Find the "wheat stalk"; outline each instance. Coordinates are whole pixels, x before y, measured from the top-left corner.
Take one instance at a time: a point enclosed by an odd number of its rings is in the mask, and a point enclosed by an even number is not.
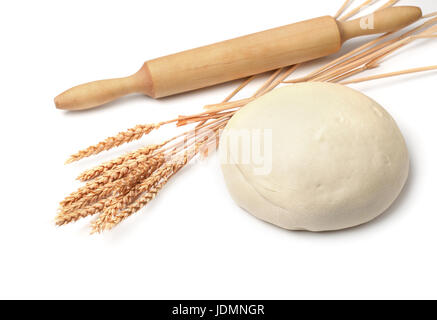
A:
[[[120,166],[127,161],[136,159],[141,156],[148,156],[152,154],[157,150],[164,146],[166,143],[159,145],[151,145],[137,150],[124,155],[114,160],[109,161],[93,168],[85,171],[77,177],[77,180],[84,182],[94,179],[102,175],[102,174]]]
[[[65,212],[70,212],[74,210],[83,208],[95,202],[108,197],[110,195],[119,193],[133,184],[143,177],[151,175],[164,161],[163,156],[159,156],[146,162],[141,160],[132,160],[132,163],[128,165],[129,171],[123,178],[111,181],[92,190],[86,191],[81,191],[81,192],[77,200],[63,205]]]
[[[372,76],[360,78],[342,82],[339,83],[345,85],[349,84],[362,82],[380,79],[392,77],[409,74],[423,72],[435,70],[437,70],[437,65],[433,66],[416,68],[400,71],[388,73]]]
[[[113,148],[118,147],[122,145],[139,139],[153,131],[160,128],[160,124],[149,124],[145,125],[139,125],[124,132],[122,132],[115,136],[107,138],[106,140],[99,143],[84,150],[80,151],[69,158],[66,162],[67,164],[70,163],[75,162],[87,157],[98,154],[104,151],[107,151]]]
[[[143,195],[137,200],[119,213],[116,213],[116,210],[113,211],[106,221],[104,228],[106,230],[110,230],[121,222],[126,219],[133,214],[137,212],[155,198],[158,193],[171,178],[178,172],[191,160],[192,156],[184,155],[183,157],[171,162],[167,163],[163,169],[164,169],[161,173],[154,177],[149,178],[152,179],[145,184],[147,184],[145,194]]]
[[[99,217],[92,225],[92,233],[99,233],[103,231],[108,223],[113,223],[114,218],[119,210],[122,210],[127,207],[140,195],[145,192],[149,192],[152,187],[160,181],[167,175],[170,170],[171,163],[167,163],[150,177],[140,184],[131,189],[128,193],[121,197],[116,201],[106,208]]]
[[[353,0],[345,0],[344,4],[343,4],[334,16],[335,19],[338,19],[351,4]]]

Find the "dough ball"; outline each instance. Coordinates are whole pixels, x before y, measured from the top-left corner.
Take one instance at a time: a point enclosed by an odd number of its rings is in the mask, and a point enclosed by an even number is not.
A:
[[[367,223],[387,210],[397,198],[406,182],[409,171],[409,155],[404,139],[394,120],[378,103],[361,93],[342,85],[323,83],[302,83],[279,88],[261,97],[240,110],[229,122],[221,137],[220,152],[224,177],[231,195],[237,204],[258,218],[283,228],[291,230],[304,230],[317,232],[339,230]]]

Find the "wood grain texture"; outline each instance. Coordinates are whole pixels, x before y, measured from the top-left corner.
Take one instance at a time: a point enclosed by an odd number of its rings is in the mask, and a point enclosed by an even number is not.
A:
[[[155,90],[155,97],[162,97],[206,87],[225,82],[276,69],[282,67],[322,57],[338,51],[342,43],[336,20],[331,17],[327,16],[293,24],[214,44],[207,46],[160,58],[147,62],[153,79]]]

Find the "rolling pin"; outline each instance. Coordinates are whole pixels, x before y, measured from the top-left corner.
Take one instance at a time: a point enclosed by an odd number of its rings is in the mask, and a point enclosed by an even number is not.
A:
[[[409,6],[400,6],[383,9],[369,16],[346,22],[341,22],[329,16],[321,17],[257,33],[159,58],[146,62],[138,72],[128,77],[124,78],[97,81],[81,85],[68,90],[55,98],[56,108],[67,110],[81,110],[88,109],[102,105],[129,94],[141,93],[154,98],[160,98],[215,85],[303,62],[312,60],[332,54],[340,50],[344,42],[354,37],[395,31],[414,23],[422,17],[421,8]]]

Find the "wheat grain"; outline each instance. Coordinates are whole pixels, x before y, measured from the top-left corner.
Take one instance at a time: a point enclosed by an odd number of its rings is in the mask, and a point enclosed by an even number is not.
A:
[[[130,216],[137,212],[142,208],[146,206],[150,201],[154,199],[160,190],[161,190],[171,177],[172,177],[186,165],[193,156],[191,155],[185,155],[181,158],[179,158],[172,162],[166,164],[164,169],[158,176],[149,179],[151,179],[145,187],[146,193],[137,200],[135,202],[119,213],[114,215],[111,215],[104,226],[104,230],[110,230]]]
[[[91,169],[87,170],[77,177],[77,180],[84,182],[94,179],[100,176],[104,173],[109,171],[117,167],[130,160],[134,160],[141,156],[148,156],[152,154],[166,144],[161,144],[159,145],[151,145],[137,150],[124,155],[114,160],[109,161]]]
[[[164,156],[160,156],[152,160],[153,161],[146,167],[141,165],[134,171],[132,173],[121,180],[113,182],[106,190],[99,194],[100,190],[86,195],[77,203],[61,208],[56,219],[57,224],[61,225],[79,220],[79,219],[94,215],[115,204],[126,202],[125,198],[135,187],[139,187],[138,182],[147,178],[164,163]],[[104,197],[110,195],[110,194],[114,196],[108,198],[102,199],[98,196]]]
[[[84,158],[89,157],[122,145],[139,139],[160,127],[160,124],[150,124],[146,125],[139,125],[133,128],[119,134],[113,137],[110,137],[96,145],[92,146],[73,155],[66,161],[67,164],[78,161]]]
[[[63,211],[59,212],[55,220],[56,225],[61,226],[74,222],[86,217],[94,215],[102,211],[105,207],[109,206],[109,203],[115,199],[104,199],[88,207],[83,209],[79,209],[72,212],[68,212]]]
[[[148,178],[144,181],[134,187],[118,199],[118,201],[114,203],[106,209],[92,225],[92,233],[99,233],[103,231],[108,221],[113,220],[117,212],[118,211],[123,209],[131,203],[133,199],[134,199],[145,192],[147,192],[156,184],[160,181],[171,172],[173,167],[173,163],[168,162],[157,170]]]
[[[111,184],[114,182],[126,176],[133,171],[140,167],[145,170],[150,168],[150,164],[154,165],[153,158],[149,164],[150,157],[142,155],[134,159],[129,160],[114,169],[106,172],[101,176],[89,182],[83,187],[80,188],[68,196],[60,203],[61,207],[69,207],[73,206],[73,209],[79,209],[91,202],[99,200],[103,197],[108,196],[113,188],[117,184]]]

